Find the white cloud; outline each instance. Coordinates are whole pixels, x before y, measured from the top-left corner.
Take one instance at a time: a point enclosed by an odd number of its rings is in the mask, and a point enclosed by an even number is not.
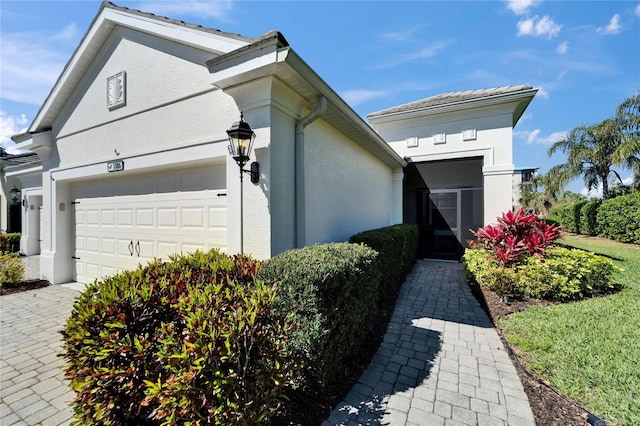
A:
[[[429,58],[434,56],[450,44],[450,42],[446,41],[436,41],[425,47],[417,51],[411,53],[400,55],[389,61],[381,65],[377,68],[389,68],[397,66],[403,63]]]
[[[27,118],[24,113],[17,117],[15,116],[7,115],[4,111],[0,111],[0,144],[6,149],[8,153],[20,153],[15,147],[15,143],[10,138],[14,135],[26,131],[28,122]]]
[[[70,52],[75,47],[81,36],[75,24],[71,23],[57,33],[41,32],[2,33],[2,53],[0,57],[0,68],[2,72],[2,98],[10,100],[39,106],[42,104],[69,58]]]
[[[580,194],[581,194],[588,198],[602,198],[603,196],[603,190],[602,183],[599,183],[597,187],[598,188],[593,188],[589,190],[585,187],[581,188]]]
[[[614,35],[619,33],[622,29],[620,22],[620,14],[615,14],[610,20],[608,25],[605,27],[599,27],[596,32],[606,35]]]
[[[545,36],[550,39],[558,35],[562,27],[562,25],[556,23],[548,16],[546,15],[540,19],[536,16],[532,18],[520,20],[517,24],[518,32],[517,36],[528,35],[537,37],[540,36]]]
[[[386,41],[394,42],[398,42],[407,41],[411,40],[419,28],[420,27],[411,27],[400,31],[396,31],[386,32],[379,34],[379,37]]]
[[[233,8],[233,4],[231,0],[217,1],[206,1],[188,0],[186,1],[160,1],[144,2],[138,7],[134,7],[134,9],[148,10],[152,10],[155,15],[162,15],[170,17],[181,16],[190,16],[214,18],[218,20],[228,22],[231,18],[231,12]]]
[[[505,0],[507,4],[507,8],[517,15],[522,15],[527,13],[531,7],[537,6],[541,2],[538,0]]]
[[[67,42],[71,42],[75,41],[78,35],[78,28],[75,23],[71,22],[62,30],[58,33],[53,35],[51,38],[53,40]]]
[[[640,16],[640,3],[635,9],[635,13],[639,18]]]
[[[566,137],[568,133],[567,131],[554,132],[547,136],[541,136],[541,129],[536,129],[532,131],[514,131],[514,137],[524,140],[526,144],[537,144],[541,145],[550,146],[556,142]]]
[[[565,55],[568,51],[568,43],[566,40],[559,45],[558,46],[556,50],[559,55]]]
[[[349,104],[353,106],[375,99],[387,96],[389,92],[382,90],[353,89],[355,90],[347,90],[341,94],[342,98]]]
[[[550,98],[549,92],[543,87],[539,87],[536,95],[539,97],[544,99],[547,100]]]

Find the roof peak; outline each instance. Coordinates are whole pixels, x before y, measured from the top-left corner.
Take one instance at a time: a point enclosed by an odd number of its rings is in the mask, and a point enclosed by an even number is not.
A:
[[[106,8],[114,10],[117,10],[169,23],[203,31],[237,39],[251,43],[256,41],[256,38],[244,36],[239,34],[222,31],[218,29],[204,26],[200,24],[191,23],[165,16],[159,15],[149,12],[145,12],[137,9],[133,9],[123,6],[119,6],[108,0],[103,0],[99,10],[98,15]]]

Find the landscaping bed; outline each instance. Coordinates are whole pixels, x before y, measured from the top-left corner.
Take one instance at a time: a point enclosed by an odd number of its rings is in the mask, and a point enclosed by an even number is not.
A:
[[[51,285],[50,281],[37,279],[33,280],[22,281],[15,283],[3,283],[0,289],[0,296],[17,293],[25,291],[32,290],[44,287]]]
[[[579,426],[588,425],[587,419],[588,411],[558,393],[548,384],[536,377],[522,366],[506,340],[502,338],[503,344],[508,348],[515,361],[516,369],[529,400],[535,420],[537,425]],[[499,333],[502,337],[503,333],[498,323],[498,318],[535,306],[547,306],[553,302],[532,299],[524,300],[511,300],[509,304],[505,304],[500,296],[491,290],[477,286],[471,286],[474,295],[491,319]]]

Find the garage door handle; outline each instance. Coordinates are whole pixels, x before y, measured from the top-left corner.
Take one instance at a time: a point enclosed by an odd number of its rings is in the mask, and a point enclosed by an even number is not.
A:
[[[134,246],[133,241],[130,241],[130,244],[128,246],[129,252],[130,250],[130,255],[133,256]]]
[[[138,240],[137,243],[135,247],[136,252],[138,257],[140,257],[140,243]]]

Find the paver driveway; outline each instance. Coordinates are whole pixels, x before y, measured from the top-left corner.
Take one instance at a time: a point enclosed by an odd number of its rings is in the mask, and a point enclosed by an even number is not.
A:
[[[73,416],[69,403],[74,395],[66,384],[62,370],[63,360],[57,356],[61,351],[62,345],[60,331],[70,313],[73,303],[79,292],[62,286],[50,286],[44,288],[0,297],[0,422],[1,426],[22,425],[67,425]]]

